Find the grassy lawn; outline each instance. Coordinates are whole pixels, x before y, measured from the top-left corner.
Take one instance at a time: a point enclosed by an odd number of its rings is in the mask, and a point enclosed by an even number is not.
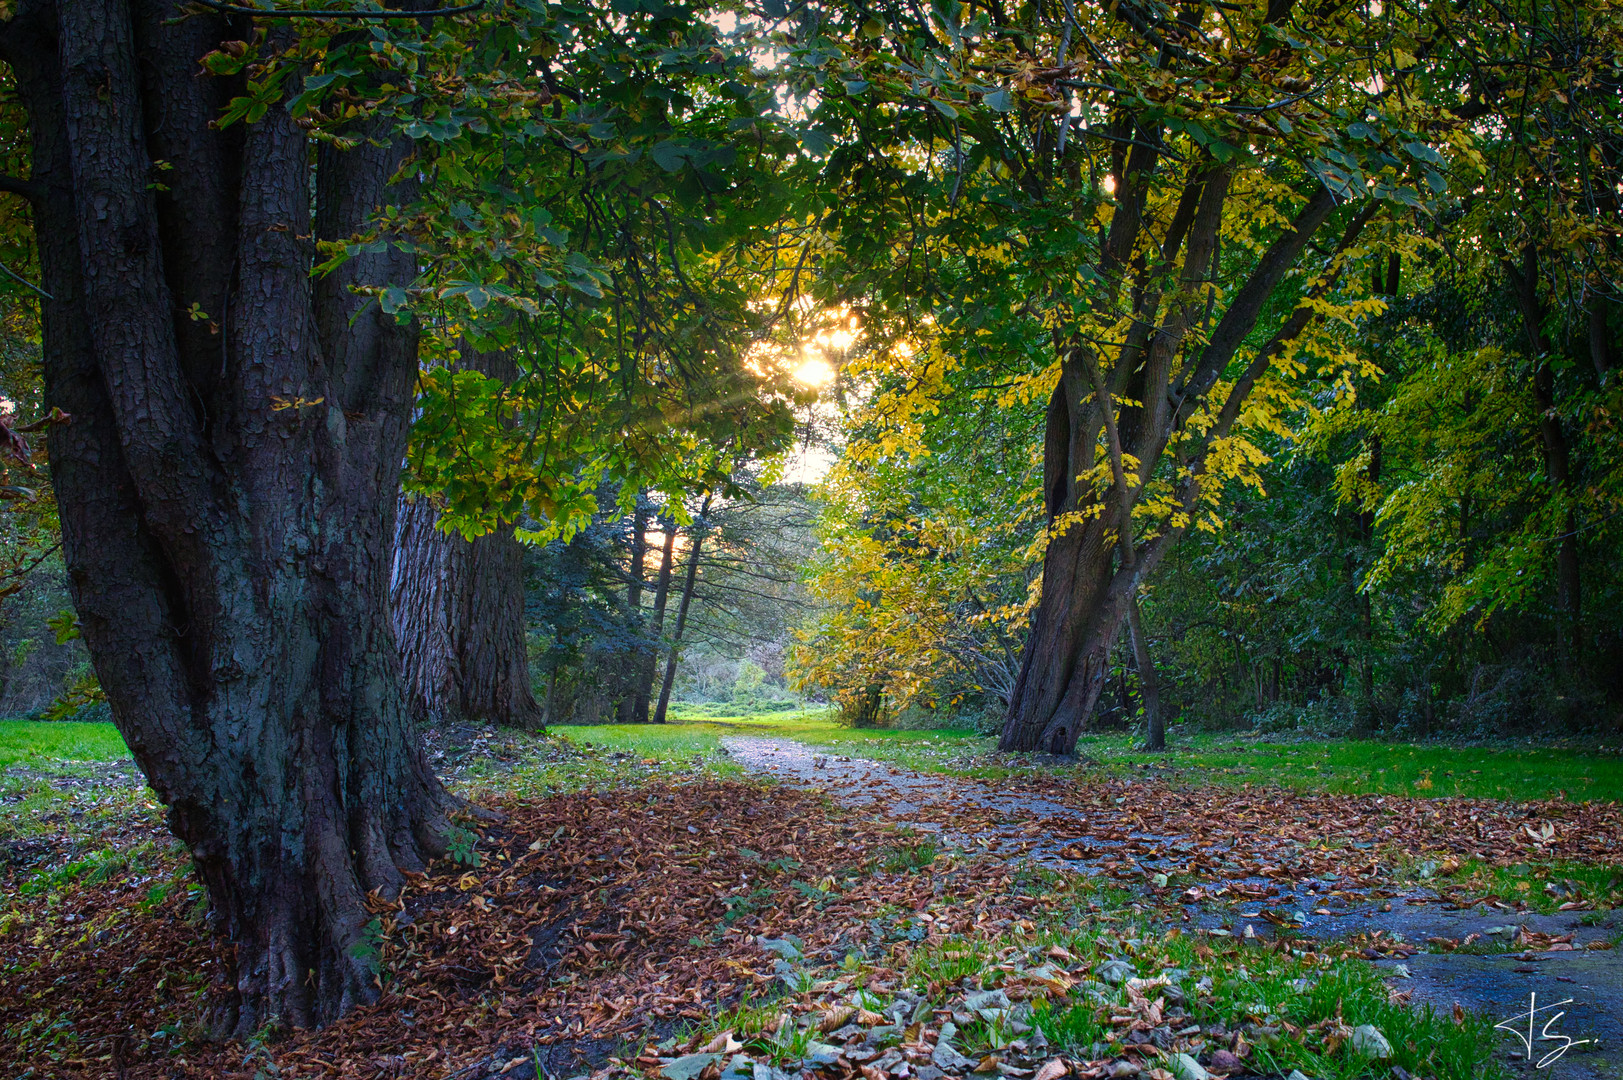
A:
[[[1217,781],[1279,784],[1300,789],[1335,792],[1529,799],[1563,796],[1573,800],[1623,800],[1623,754],[1613,750],[1521,746],[1457,747],[1441,744],[1409,744],[1347,739],[1283,740],[1242,734],[1170,734],[1171,751],[1163,754],[1142,754],[1127,735],[1084,736],[1078,751],[1112,767],[1169,767],[1189,778],[1193,772]]]
[[[1274,784],[1313,791],[1522,799],[1623,800],[1623,754],[1616,749],[1555,748],[1520,745],[1461,747],[1338,739],[1299,740],[1231,733],[1188,733],[1174,729],[1167,754],[1137,752],[1135,737],[1120,733],[1085,735],[1078,745],[1080,773],[1102,768],[1117,774],[1142,775],[1145,771],[1182,783]],[[560,726],[554,732],[573,742],[675,766],[706,766],[728,774],[736,769],[718,749],[724,736],[784,737],[837,752],[891,762],[920,770],[996,779],[1027,772],[1032,767],[992,757],[995,740],[964,730],[858,730],[839,726],[828,707],[730,716],[719,706],[675,707],[668,725]],[[128,755],[118,733],[110,723],[0,721],[0,769],[123,760]]]
[[[33,766],[57,766],[64,762],[103,762],[127,760],[129,755],[122,738],[111,723],[47,722],[19,720],[0,721],[0,771],[16,765]]]
[[[1623,800],[1623,754],[1613,750],[1522,746],[1464,747],[1341,739],[1298,740],[1229,733],[1173,732],[1169,752],[1154,755],[1137,751],[1135,738],[1118,732],[1084,736],[1078,745],[1079,773],[1102,768],[1117,774],[1138,775],[1147,770],[1184,783],[1274,784],[1310,791],[1520,799]],[[1030,770],[993,757],[994,739],[961,730],[884,731],[851,729],[835,724],[832,709],[812,708],[786,712],[729,716],[714,709],[673,712],[673,722],[661,727],[622,725],[558,728],[569,739],[649,756],[712,752],[724,735],[745,735],[788,738],[834,751],[931,771],[993,780]]]

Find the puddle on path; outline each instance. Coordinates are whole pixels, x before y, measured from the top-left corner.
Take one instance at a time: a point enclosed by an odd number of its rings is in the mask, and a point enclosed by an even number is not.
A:
[[[1498,954],[1418,953],[1402,961],[1376,960],[1377,966],[1391,973],[1393,989],[1411,991],[1414,1002],[1449,1012],[1456,1005],[1501,1019],[1525,1013],[1534,994],[1540,1007],[1571,1000],[1540,1015],[1534,1029],[1536,1056],[1563,1044],[1538,1039],[1545,1023],[1557,1010],[1566,1014],[1548,1030],[1574,1040],[1589,1039],[1540,1071],[1525,1062],[1513,1062],[1515,1074],[1556,1080],[1623,1080],[1623,950],[1581,951],[1590,940],[1615,938],[1623,926],[1623,917],[1614,910],[1600,926],[1581,926],[1579,912],[1549,916],[1484,909],[1449,910],[1438,904],[1409,904],[1397,896],[1388,911],[1376,903],[1356,904],[1327,916],[1311,915],[1297,933],[1323,939],[1381,930],[1421,947],[1429,937],[1456,938],[1518,924],[1545,935],[1573,934],[1578,951]],[[1089,834],[1088,818],[1060,803],[1037,796],[1004,792],[982,781],[915,772],[895,765],[815,749],[789,739],[725,737],[721,745],[744,768],[790,783],[820,788],[844,805],[876,811],[896,823],[939,834],[945,843],[1011,859],[1025,858],[1072,873],[1096,873],[1116,841],[1088,838],[1088,846],[1100,854],[1086,859],[1066,858],[1061,852]],[[1308,911],[1322,902],[1303,882],[1286,883],[1276,896],[1226,912],[1209,905],[1187,905],[1191,923],[1209,928],[1227,926],[1242,934],[1248,922],[1261,937],[1271,934],[1271,925],[1259,916],[1262,908]],[[975,807],[999,814],[1007,824],[972,835],[952,828],[953,808]],[[1181,840],[1225,842],[1229,837],[1214,835],[1185,837],[1144,837],[1173,844]],[[1060,843],[1045,839],[1059,825]],[[1518,1044],[1506,1034],[1506,1052]],[[1257,911],[1255,923],[1242,917]]]

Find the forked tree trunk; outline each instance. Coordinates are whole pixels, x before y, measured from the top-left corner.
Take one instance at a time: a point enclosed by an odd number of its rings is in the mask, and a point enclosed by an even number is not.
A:
[[[485,720],[530,731],[544,726],[544,716],[533,694],[525,630],[525,576],[523,547],[510,525],[470,541],[437,528],[439,515],[431,500],[402,498],[396,527],[391,592],[394,625],[409,702],[415,719],[428,724]],[[510,383],[518,374],[510,357],[500,353],[482,353],[465,346],[464,367]]]
[[[1142,127],[1116,186],[1118,203],[1096,270],[1111,285],[1102,302],[1107,325],[1120,317],[1115,300],[1131,270],[1133,318],[1123,344],[1106,369],[1085,339],[1061,340],[1061,373],[1047,408],[1043,481],[1048,521],[1053,534],[1046,549],[1040,598],[999,743],[1000,749],[1071,753],[1105,683],[1109,651],[1135,589],[1183,533],[1198,507],[1207,453],[1227,435],[1250,391],[1276,354],[1308,325],[1313,309],[1297,306],[1214,408],[1216,420],[1186,453],[1175,487],[1176,512],[1153,528],[1137,558],[1114,562],[1123,534],[1132,542],[1132,509],[1166,450],[1175,430],[1217,386],[1237,351],[1254,328],[1270,296],[1335,206],[1335,198],[1321,185],[1259,258],[1200,348],[1185,357],[1182,342],[1208,305],[1207,267],[1212,264],[1229,183],[1228,168],[1197,161],[1190,166],[1178,204],[1161,237],[1146,238],[1145,200],[1159,157],[1160,130]],[[1077,479],[1092,475],[1101,431],[1138,467],[1131,476],[1118,477],[1108,488]],[[1374,211],[1371,203],[1352,218],[1309,296],[1321,296],[1339,277],[1342,256]],[[1158,259],[1134,256],[1148,248]]]
[[[390,545],[416,365],[416,330],[384,317],[351,287],[412,280],[413,258],[391,250],[363,256],[312,282],[314,241],[354,235],[380,204],[402,197],[387,186],[410,148],[375,126],[346,154],[323,144],[316,152],[312,219],[311,142],[284,108],[273,107],[253,126],[211,126],[241,82],[199,76],[199,57],[222,42],[251,36],[252,28],[155,0],[23,0],[0,32],[0,55],[11,65],[32,126],[36,233],[48,300],[43,306],[45,402],[73,416],[50,433],[50,457],[72,590],[88,648],[118,726],[192,856],[229,944],[234,983],[216,1018],[219,1029],[246,1037],[274,1017],[295,1026],[323,1022],[377,994],[367,933],[367,892],[394,893],[442,847],[447,813],[456,805],[429,770],[404,704],[387,604]],[[270,28],[270,48],[289,31]]]

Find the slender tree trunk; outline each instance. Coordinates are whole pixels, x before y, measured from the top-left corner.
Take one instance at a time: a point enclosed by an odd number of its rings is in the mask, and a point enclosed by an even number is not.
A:
[[[701,529],[694,529],[690,534],[690,550],[673,633],[668,648],[667,660],[654,719],[656,723],[665,723],[690,605],[695,591],[700,562],[704,533]],[[700,515],[701,520],[708,511],[711,503],[707,497]]]
[[[1151,751],[1161,751],[1166,749],[1164,718],[1160,706],[1158,680],[1148,642],[1142,623],[1136,597],[1129,597],[1127,604],[1127,618],[1147,721],[1147,735],[1145,749]]]
[[[313,283],[314,242],[353,236],[377,207],[410,195],[389,186],[410,148],[384,125],[360,124],[355,150],[316,149],[312,218],[311,141],[281,106],[255,124],[218,130],[212,123],[241,82],[198,75],[201,55],[249,26],[154,0],[22,0],[0,34],[0,57],[11,65],[32,129],[36,233],[48,302],[43,305],[45,403],[73,416],[48,437],[70,583],[89,652],[119,728],[190,853],[230,947],[232,987],[215,1018],[218,1029],[245,1037],[274,1017],[295,1026],[323,1022],[377,995],[367,938],[369,891],[390,895],[444,847],[445,814],[457,805],[430,772],[405,706],[387,603],[390,546],[416,366],[416,329],[382,316],[354,287],[412,281],[413,259],[392,249],[360,256]],[[154,159],[171,162],[167,193],[152,186]],[[210,317],[204,324],[188,318],[193,303]],[[270,28],[271,49],[289,32]]]
[[[668,520],[663,526],[663,539],[650,638],[655,644],[648,652],[639,672],[634,707],[638,722],[648,722],[653,683],[656,672],[672,574],[676,524]],[[655,718],[657,722],[664,722],[662,713]]]
[[[677,526],[669,520],[661,526],[664,539],[659,550],[659,579],[654,587],[654,617],[648,628],[649,647],[638,654],[638,668],[636,672],[636,691],[631,700],[631,716],[633,723],[648,724],[649,699],[654,695],[654,673],[659,665],[659,650],[665,631],[665,603],[670,595],[670,565],[677,541]]]
[[[1608,298],[1596,290],[1591,289],[1587,304],[1587,333],[1591,360],[1598,379],[1604,379],[1613,365],[1613,352],[1612,337],[1609,325],[1609,309],[1612,305]]]
[[[643,495],[639,493],[633,517],[630,574],[627,590],[627,606],[634,620],[640,623],[647,551],[647,531],[650,507]],[[637,675],[642,669],[644,651],[640,647],[632,649],[626,657],[626,674],[633,677],[620,680],[630,690],[617,702],[617,723],[646,722],[646,709],[639,715],[636,705]]]
[[[437,528],[439,515],[430,498],[401,498],[396,530],[391,588],[394,627],[413,716],[423,724],[487,720],[506,726],[530,730],[544,726],[545,719],[535,699],[528,661],[526,633],[524,549],[510,525],[470,541]],[[464,345],[464,367],[509,383],[517,377],[516,366],[507,354],[481,352]]]

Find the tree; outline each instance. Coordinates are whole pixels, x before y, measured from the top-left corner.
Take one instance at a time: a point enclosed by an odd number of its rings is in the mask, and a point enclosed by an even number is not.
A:
[[[1010,408],[954,392],[955,360],[936,343],[889,341],[883,325],[863,328],[870,343],[847,360],[841,376],[857,389],[844,412],[843,451],[819,488],[818,533],[822,548],[811,564],[808,588],[818,607],[799,629],[791,656],[790,675],[801,689],[829,691],[855,725],[871,726],[912,706],[955,706],[967,712],[1005,710],[1018,675],[1023,630],[1034,601],[1032,585],[1039,566],[1041,519],[1031,441],[1038,410]]]
[[[662,537],[653,611],[648,636],[654,647],[646,650],[638,657],[638,668],[632,709],[634,722],[650,722],[650,700],[659,656],[663,642],[664,624],[672,575],[674,553],[678,527],[674,519],[668,518],[659,523]],[[663,710],[655,718],[657,722],[663,722]]]
[[[705,536],[705,519],[714,500],[713,495],[707,495],[693,524],[688,528],[688,548],[686,569],[675,624],[667,650],[667,658],[654,718],[655,723],[665,723],[689,612],[696,588]]]
[[[50,432],[51,463],[73,593],[85,639],[121,732],[187,846],[232,948],[233,986],[216,1026],[244,1037],[274,1017],[295,1025],[320,1022],[377,993],[367,943],[368,893],[393,894],[443,848],[452,800],[426,765],[401,692],[386,597],[398,464],[405,452],[418,331],[380,313],[360,290],[413,279],[413,256],[385,247],[311,281],[314,245],[358,234],[380,206],[410,199],[409,141],[369,118],[351,126],[352,148],[313,143],[288,108],[299,80],[265,90],[237,77],[198,77],[197,62],[220,41],[241,43],[248,23],[211,14],[180,18],[168,2],[18,4],[0,36],[31,124],[34,227],[42,275],[46,402],[73,417]],[[254,124],[218,125],[232,97],[247,92],[267,98]],[[283,22],[266,31],[265,48],[290,48],[296,36]],[[367,79],[399,78],[389,61]]]
[[[809,18],[795,38],[822,158],[816,210],[829,239],[819,268],[839,301],[931,323],[966,371],[961,381],[1011,404],[1046,398],[1043,491],[1048,528],[1041,593],[999,744],[1005,749],[1070,751],[1099,693],[1128,598],[1197,521],[1210,527],[1223,479],[1252,471],[1260,456],[1243,433],[1273,424],[1316,347],[1322,317],[1350,319],[1376,308],[1345,267],[1363,256],[1361,237],[1383,205],[1421,206],[1447,183],[1435,166],[1463,135],[1457,122],[1410,93],[1410,73],[1384,70],[1371,82],[1370,34],[1408,52],[1421,30],[1403,9],[1305,8],[1292,4],[1168,9],[1124,2],[1054,11],[940,5],[926,16]],[[1327,364],[1363,363],[1332,347],[1319,356]],[[1124,535],[1138,556],[1122,559]]]

